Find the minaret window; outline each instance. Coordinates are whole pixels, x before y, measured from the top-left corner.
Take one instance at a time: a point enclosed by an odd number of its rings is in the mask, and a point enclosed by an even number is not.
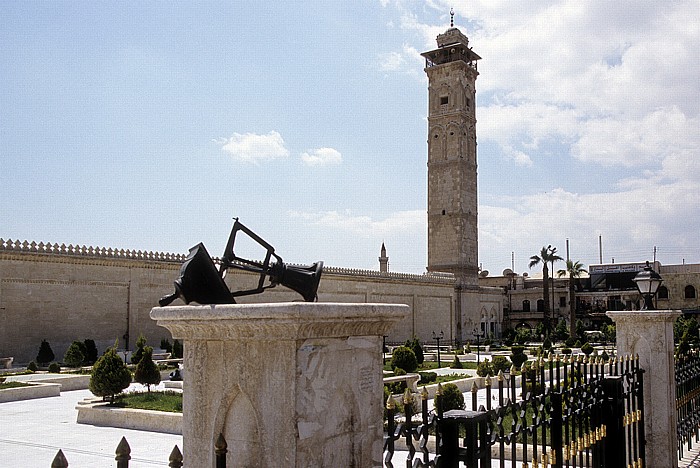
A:
[[[447,96],[441,96],[440,99],[440,104],[443,105],[447,105],[449,101],[449,97]]]

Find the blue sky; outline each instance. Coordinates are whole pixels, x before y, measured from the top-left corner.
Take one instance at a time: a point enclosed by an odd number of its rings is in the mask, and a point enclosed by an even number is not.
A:
[[[511,266],[512,251],[517,272],[527,271],[527,259],[547,243],[563,252],[568,238],[572,258],[587,264],[599,262],[598,239],[602,236],[604,262],[650,260],[655,246],[661,263],[700,263],[700,6],[697,1],[650,2],[564,1],[509,2],[488,0],[467,2],[365,0],[353,2],[75,2],[0,2],[0,238],[184,253],[201,240],[213,255],[221,255],[235,216],[273,245],[286,262],[309,263],[322,259],[330,266],[377,269],[381,243],[386,243],[392,271],[422,273],[426,264],[427,82],[420,53],[435,48],[435,37],[449,26],[449,7],[455,7],[455,22],[481,57],[477,87],[480,264],[494,275]]]

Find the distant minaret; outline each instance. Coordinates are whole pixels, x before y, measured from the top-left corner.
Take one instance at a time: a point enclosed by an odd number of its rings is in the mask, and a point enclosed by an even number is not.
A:
[[[388,262],[389,260],[386,253],[386,249],[384,243],[382,243],[380,255],[379,260],[380,268],[380,272],[384,273],[388,272]]]
[[[460,312],[456,317],[455,338],[459,342],[479,326],[478,311],[478,299],[474,293],[478,290],[478,281],[477,164],[475,83],[478,75],[477,61],[481,59],[469,46],[468,38],[458,29],[454,27],[454,14],[451,10],[450,29],[436,37],[438,48],[421,54],[425,59],[425,71],[429,80],[428,102],[428,271],[453,273],[455,277],[455,306]]]

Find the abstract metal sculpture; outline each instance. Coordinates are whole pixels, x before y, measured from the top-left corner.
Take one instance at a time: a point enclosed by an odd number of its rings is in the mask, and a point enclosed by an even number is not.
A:
[[[324,262],[317,262],[310,266],[286,265],[280,256],[276,254],[273,247],[236,219],[234,224],[218,269],[202,243],[191,248],[188,256],[182,265],[179,276],[174,283],[176,292],[159,300],[160,306],[166,306],[179,297],[187,304],[194,302],[201,304],[235,304],[235,297],[261,293],[280,284],[297,292],[308,302],[317,300],[317,293]],[[224,281],[228,268],[238,269],[260,274],[256,288],[231,292]],[[260,262],[245,259],[235,255],[234,246],[238,232],[245,234],[265,249],[266,253],[264,261]],[[266,278],[270,281],[265,284]]]

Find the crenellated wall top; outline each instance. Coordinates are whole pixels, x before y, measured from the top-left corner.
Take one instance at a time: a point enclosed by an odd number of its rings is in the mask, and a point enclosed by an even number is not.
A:
[[[0,237],[0,254],[5,253],[23,255],[27,255],[27,261],[33,255],[49,256],[64,261],[79,260],[79,259],[136,261],[166,264],[169,268],[174,264],[181,264],[187,258],[187,254],[109,248],[80,245],[22,241],[9,239],[5,240]],[[373,278],[385,280],[406,281],[439,284],[451,284],[455,282],[453,274],[427,273],[421,275],[417,274],[348,268],[324,266],[323,274],[338,276]],[[219,257],[213,257],[214,262],[219,263]]]

